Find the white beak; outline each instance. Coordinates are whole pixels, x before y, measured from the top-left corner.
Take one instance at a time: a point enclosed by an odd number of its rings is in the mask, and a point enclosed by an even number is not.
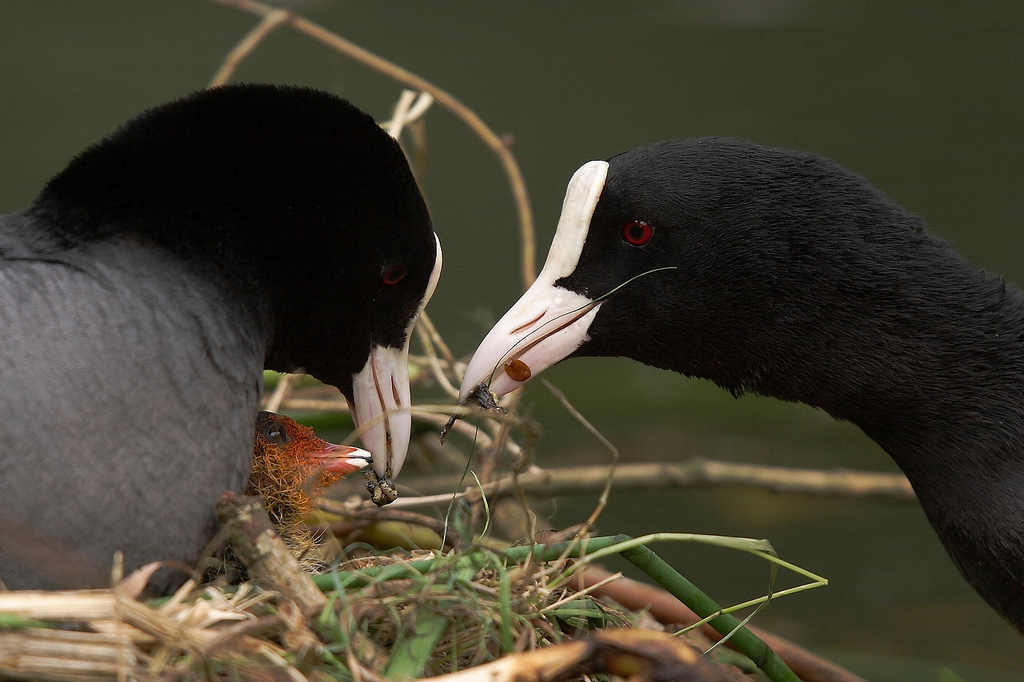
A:
[[[371,453],[373,466],[378,475],[383,478],[391,478],[401,470],[405,460],[411,435],[410,394],[408,367],[409,341],[401,349],[379,346],[372,347],[367,363],[362,370],[353,377],[353,400],[350,407],[363,444]]]
[[[407,454],[411,433],[410,394],[408,359],[412,328],[435,290],[442,266],[442,255],[440,243],[435,233],[436,255],[434,267],[429,277],[425,293],[417,311],[406,330],[405,343],[401,349],[377,345],[372,348],[366,364],[353,378],[353,399],[350,403],[350,408],[362,442],[372,455],[372,465],[379,477],[389,479],[397,476],[403,467]]]
[[[556,232],[544,266],[536,281],[490,331],[482,342],[468,365],[460,391],[460,403],[482,381],[499,397],[521,386],[524,381],[569,355],[588,340],[587,332],[602,303],[554,285],[556,281],[574,272],[585,243],[593,214],[603,190],[608,168],[607,161],[592,161],[579,168],[569,182]],[[512,375],[506,369],[506,364],[514,360],[521,361],[510,368]]]
[[[543,283],[538,280],[501,319],[492,329],[481,343],[468,365],[460,391],[460,401],[464,401],[477,384],[483,382],[499,397],[519,387],[530,377],[549,367],[567,356],[588,340],[587,331],[601,304],[574,292]],[[525,377],[513,370],[514,379],[505,368],[512,359],[524,363],[529,372]]]

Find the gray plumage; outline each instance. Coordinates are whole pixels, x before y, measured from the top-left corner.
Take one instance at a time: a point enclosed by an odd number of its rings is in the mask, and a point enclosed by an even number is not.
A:
[[[245,84],[204,91],[146,112],[74,159],[25,210],[0,217],[0,580],[10,588],[108,586],[113,552],[123,550],[127,571],[160,559],[193,564],[215,534],[214,504],[225,490],[243,492],[250,467],[263,370],[305,371],[340,390],[356,407],[378,397],[354,388],[353,377],[371,367],[371,348],[407,349],[408,331],[438,271],[438,247],[425,205],[399,145],[368,116],[340,98],[310,89]],[[185,576],[165,572],[153,584],[164,590]]]

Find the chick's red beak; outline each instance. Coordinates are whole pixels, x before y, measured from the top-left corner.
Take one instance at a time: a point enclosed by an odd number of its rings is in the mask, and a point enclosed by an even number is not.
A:
[[[344,476],[362,469],[372,462],[371,454],[365,450],[351,446],[345,446],[326,443],[326,447],[322,450],[310,453],[310,457],[317,462],[318,466],[322,468],[324,472]]]

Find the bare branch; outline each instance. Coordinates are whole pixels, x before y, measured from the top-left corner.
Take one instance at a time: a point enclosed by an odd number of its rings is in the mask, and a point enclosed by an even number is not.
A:
[[[782,493],[876,499],[903,502],[917,501],[909,483],[903,475],[838,469],[829,471],[734,463],[696,458],[685,462],[667,463],[618,464],[612,475],[614,488],[680,488],[704,486],[744,486]],[[582,466],[550,469],[537,469],[518,475],[518,483],[527,493],[548,496],[589,493],[603,489],[611,473],[611,466]],[[440,475],[403,479],[404,487],[419,491],[422,495],[449,494],[457,487],[460,475]],[[484,485],[483,492],[489,496],[511,492],[515,484],[510,476]],[[343,496],[348,490],[346,481],[333,488]],[[416,506],[417,498],[406,497],[404,503],[408,506]],[[459,495],[476,495],[479,491],[474,487]]]
[[[228,81],[242,61],[249,56],[264,39],[275,29],[285,22],[291,12],[280,9],[276,9],[264,15],[262,20],[231,50],[222,63],[217,72],[206,87],[211,88],[222,85]]]

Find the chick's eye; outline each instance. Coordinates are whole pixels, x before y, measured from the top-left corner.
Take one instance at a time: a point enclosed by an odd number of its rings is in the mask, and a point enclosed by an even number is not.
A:
[[[278,446],[285,446],[290,440],[290,436],[280,425],[274,424],[266,429],[264,433],[268,440],[269,440]]]
[[[405,265],[393,265],[391,266],[385,266],[382,271],[382,280],[384,284],[389,286],[397,284],[403,280],[407,272]]]
[[[651,238],[653,234],[653,229],[647,222],[640,220],[634,220],[625,224],[622,231],[623,239],[629,244],[635,246],[641,246],[647,243]]]

